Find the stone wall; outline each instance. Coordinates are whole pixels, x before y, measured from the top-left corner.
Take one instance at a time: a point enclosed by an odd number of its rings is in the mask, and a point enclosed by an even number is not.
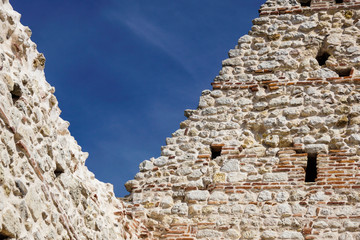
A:
[[[131,195],[123,201],[115,197],[111,185],[99,182],[85,166],[86,156],[68,131],[69,123],[61,119],[54,88],[47,83],[44,76],[45,59],[30,39],[31,31],[20,24],[20,15],[13,10],[7,0],[0,0],[0,80],[0,239],[157,239],[180,240],[211,239],[338,239],[343,240],[360,239],[360,161],[360,46],[360,0],[268,0],[260,9],[260,17],[253,20],[253,25],[248,34],[240,38],[236,47],[229,52],[229,58],[223,61],[223,67],[212,84],[214,90],[203,90],[197,110],[185,110],[186,119],[167,141],[160,156],[140,163],[140,172],[125,185]]]
[[[88,154],[83,152],[68,130],[69,123],[59,117],[60,112],[57,101],[54,95],[55,89],[46,82],[44,74],[45,57],[36,51],[36,45],[30,40],[31,30],[20,24],[20,15],[14,11],[7,0],[0,0],[0,239],[36,240],[49,239],[105,239],[137,239],[141,236],[147,236],[146,230],[139,221],[132,220],[132,214],[126,211],[123,202],[115,198],[112,185],[99,182],[84,164]]]
[[[360,50],[359,46],[360,26],[360,0],[317,0],[307,1],[285,0],[269,0],[260,8],[260,17],[253,20],[253,25],[248,34],[240,38],[236,47],[229,52],[229,59],[223,60],[223,68],[212,84],[213,90],[203,90],[198,109],[185,111],[186,120],[180,124],[180,128],[167,139],[160,156],[140,163],[140,172],[125,185],[130,193],[128,209],[135,213],[153,233],[156,239],[192,240],[197,239],[360,239],[360,183],[359,179],[360,135]]]

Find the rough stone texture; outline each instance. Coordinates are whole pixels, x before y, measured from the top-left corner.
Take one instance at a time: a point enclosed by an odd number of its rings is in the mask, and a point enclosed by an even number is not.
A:
[[[204,90],[197,109],[184,111],[187,118],[166,142],[160,157],[143,161],[140,165],[140,172],[125,185],[130,194],[124,201],[115,198],[111,185],[98,182],[84,165],[86,157],[68,131],[68,123],[60,118],[54,90],[45,80],[43,71],[45,60],[30,39],[31,31],[20,24],[20,15],[13,11],[7,0],[0,0],[0,47],[0,60],[0,239],[156,239],[179,240],[214,239],[360,239],[360,161],[360,40],[360,0],[269,0],[260,8],[260,17],[253,20],[253,26],[247,35],[240,38],[236,47],[229,51],[229,59],[223,60],[223,67],[212,84],[214,90]],[[313,167],[316,177],[310,181],[305,173]]]
[[[54,93],[55,89],[47,83],[44,76],[45,57],[36,51],[36,45],[30,40],[31,30],[20,23],[20,14],[14,11],[7,0],[0,0],[0,239],[34,240],[51,239],[74,239],[78,240],[93,239],[138,239],[142,237],[150,237],[139,221],[132,219],[132,214],[126,210],[122,201],[114,196],[112,185],[99,182],[89,170],[84,165],[87,154],[82,151],[68,131],[69,123],[59,118],[60,110]],[[164,202],[163,207],[168,207],[172,202],[172,198]]]
[[[162,148],[161,157],[149,160],[140,165],[140,172],[131,183],[128,209],[134,212],[152,232],[155,239],[181,240],[202,239],[359,239],[360,233],[360,174],[359,170],[360,142],[360,29],[360,0],[355,0],[269,0],[260,7],[260,17],[253,20],[253,25],[248,34],[240,38],[235,48],[229,51],[229,58],[223,61],[223,67],[212,84],[214,90],[203,90],[197,110],[185,110],[186,119]],[[315,168],[316,179],[310,180],[305,176],[307,170]],[[170,204],[163,204],[162,199]]]

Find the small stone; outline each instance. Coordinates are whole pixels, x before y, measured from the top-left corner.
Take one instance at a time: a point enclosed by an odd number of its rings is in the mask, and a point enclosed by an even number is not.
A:
[[[242,232],[242,239],[256,239],[257,235],[258,237],[258,232],[256,231],[246,231]]]
[[[14,89],[14,82],[11,77],[7,74],[4,74],[3,77],[3,79],[6,84],[9,91],[13,91]]]
[[[255,104],[254,105],[254,109],[258,111],[263,111],[261,110],[267,109],[265,108],[269,105],[268,104],[267,102],[259,102]]]
[[[330,143],[331,139],[332,138],[328,135],[323,135],[321,138],[316,141],[316,143],[326,144]]]
[[[161,207],[164,208],[169,208],[173,206],[173,198],[170,196],[166,196],[162,198],[160,204]]]
[[[235,159],[231,159],[231,160],[226,161],[221,169],[221,171],[226,172],[236,172],[240,171],[240,168],[239,161]]]
[[[221,90],[213,90],[210,94],[211,96],[215,98],[219,98],[219,97],[223,96],[223,94]]]
[[[152,170],[154,167],[153,163],[151,161],[147,160],[143,161],[141,164],[140,162],[139,169],[141,172],[146,171]]]
[[[172,207],[171,212],[173,214],[183,215],[187,215],[188,213],[188,207],[186,203],[178,203],[176,204]]]
[[[234,229],[229,229],[229,230],[225,232],[225,238],[227,239],[231,239],[236,240],[240,238],[240,233]]]
[[[359,223],[354,222],[350,221],[345,221],[344,224],[344,226],[347,231],[351,231],[353,232],[358,230],[359,228]]]
[[[277,33],[274,34],[272,34],[268,35],[269,40],[274,41],[278,40],[279,38],[280,40],[281,34]]]
[[[299,108],[286,108],[283,113],[285,117],[287,117],[289,119],[294,119],[299,117],[300,113],[301,112],[297,109]]]
[[[41,53],[39,53],[35,59],[33,61],[33,67],[36,68],[40,68],[41,70],[44,69],[46,60],[44,55]]]
[[[139,185],[138,181],[134,180],[130,180],[125,183],[125,187],[128,192],[131,192],[133,188],[135,188],[139,186]]]
[[[339,236],[339,238],[337,239],[342,240],[353,240],[353,238],[351,234],[347,232],[343,233]]]
[[[314,222],[313,227],[318,228],[319,228],[323,229],[328,227],[328,224],[324,221],[316,221],[318,222]]]
[[[167,158],[168,157],[160,157],[154,160],[154,165],[160,167],[164,166],[165,164],[166,166]]]
[[[200,205],[190,205],[189,208],[189,214],[192,215],[197,215],[201,214],[202,210],[202,206]]]
[[[350,19],[352,18],[354,14],[353,11],[349,10],[346,10],[344,13],[345,18]]]
[[[226,180],[226,174],[224,173],[215,173],[213,177],[213,181],[216,183],[221,182],[225,182]]]
[[[248,35],[246,35],[242,36],[241,38],[239,38],[238,42],[239,44],[244,43],[251,43],[253,38],[252,37]]]
[[[286,105],[290,102],[289,101],[288,97],[283,96],[283,97],[274,98],[270,100],[269,105],[271,107],[278,107]]]
[[[27,194],[25,198],[25,201],[35,221],[37,221],[37,219],[41,218],[42,214],[43,208],[43,202],[40,196],[38,190],[37,192],[35,187],[33,187],[29,189]]]
[[[19,220],[13,212],[9,209],[8,209],[4,212],[2,212],[2,228],[1,232],[6,236],[12,238],[18,237],[20,233],[21,227],[20,221]]]
[[[305,144],[313,144],[317,141],[316,140],[313,136],[306,135],[308,136],[305,136],[303,140]]]
[[[51,132],[49,127],[45,125],[40,129],[41,134],[45,137],[46,137],[50,136]]]
[[[349,138],[350,143],[356,144],[360,144],[360,134],[351,134]]]
[[[227,201],[228,199],[227,195],[225,193],[218,191],[214,191],[216,192],[213,192],[210,196],[209,200],[214,201]]]
[[[247,205],[245,208],[244,213],[249,214],[251,216],[257,215],[259,211],[258,207],[256,205],[250,204],[251,205]]]
[[[325,193],[321,191],[322,192],[316,192],[316,193],[311,195],[310,198],[310,200],[317,201],[323,201],[327,198],[326,197]]]
[[[19,191],[20,191],[21,195],[21,196],[25,196],[27,193],[27,189],[26,187],[21,180],[17,179],[16,181],[15,179],[15,184]]]
[[[288,217],[292,215],[292,210],[289,204],[285,203],[283,204],[278,205],[277,210],[278,214],[283,217]]]
[[[188,179],[191,180],[198,180],[203,174],[201,170],[199,169],[197,169],[193,171],[192,170],[191,174],[188,175]]]
[[[257,200],[261,202],[266,201],[272,200],[272,193],[266,190],[261,192],[260,193]]]
[[[230,106],[231,105],[235,102],[234,101],[232,98],[222,97],[215,100],[216,104],[221,106],[224,105]]]
[[[266,232],[265,230],[261,236],[261,239],[267,240],[276,239],[278,235],[275,231],[267,230]]]
[[[232,173],[228,173],[227,177],[227,181],[231,183],[241,182],[246,180],[247,176],[247,174],[246,173],[234,172],[230,172]]]
[[[310,22],[306,22],[300,25],[299,30],[300,31],[304,32],[308,32],[315,28],[317,26],[317,22],[312,21]]]
[[[263,63],[259,64],[258,68],[259,66],[259,69],[276,69],[274,68],[280,67],[280,63],[277,61],[264,61],[266,62],[261,62]]]
[[[221,235],[221,233],[215,230],[205,229],[203,230],[199,230],[197,233],[196,237],[199,238],[209,238],[207,239],[212,238],[210,239],[219,238]]]
[[[280,239],[297,239],[302,240],[304,239],[303,235],[299,232],[291,231],[285,231],[280,235]]]
[[[287,201],[287,200],[289,197],[289,193],[285,192],[280,192],[276,194],[275,200],[280,203]]]
[[[263,143],[270,147],[274,147],[273,148],[278,146],[280,141],[280,139],[278,135],[270,135],[266,137],[263,142],[265,142]]]
[[[346,117],[348,116],[343,115],[336,123],[337,128],[338,127],[342,127],[340,128],[347,126],[349,121],[350,120]]]

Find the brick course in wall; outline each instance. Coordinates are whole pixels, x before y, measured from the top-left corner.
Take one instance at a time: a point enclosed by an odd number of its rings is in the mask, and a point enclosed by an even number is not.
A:
[[[253,20],[253,25],[248,34],[240,38],[235,48],[229,51],[229,58],[223,61],[223,67],[212,83],[212,90],[203,90],[197,110],[185,110],[186,120],[180,123],[180,128],[167,139],[160,156],[142,162],[134,179],[125,183],[130,195],[122,199],[115,198],[111,185],[98,182],[84,165],[86,157],[68,131],[68,123],[61,119],[53,89],[45,80],[43,71],[45,59],[30,39],[31,31],[20,24],[20,15],[13,11],[8,1],[2,0],[0,12],[3,63],[0,72],[0,239],[156,239],[179,240],[218,239],[324,239],[352,240],[360,239],[360,47],[360,0],[333,1],[327,0],[269,0],[260,7],[260,17]]]
[[[140,163],[140,172],[126,186],[130,193],[128,209],[141,219],[153,234],[153,238],[171,240],[194,239],[360,239],[360,183],[359,179],[360,155],[359,143],[360,105],[360,64],[359,31],[360,1],[311,1],[310,6],[302,6],[301,1],[285,0],[269,0],[259,9],[260,17],[252,21],[254,25],[248,34],[240,38],[236,47],[229,51],[229,58],[223,61],[223,67],[211,85],[213,90],[203,90],[197,110],[185,110],[186,119],[162,148],[161,156]],[[316,161],[315,165],[311,166],[310,161]]]

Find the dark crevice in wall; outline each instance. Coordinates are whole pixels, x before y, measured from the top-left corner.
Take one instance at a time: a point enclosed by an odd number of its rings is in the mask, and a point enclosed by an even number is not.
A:
[[[19,100],[22,95],[22,92],[20,86],[18,84],[14,84],[13,90],[10,92],[12,97],[13,103],[14,103],[18,100]]]
[[[318,62],[320,66],[324,66],[326,63],[326,62],[330,56],[327,52],[319,52],[319,53],[316,57],[316,59]]]
[[[352,68],[351,70],[351,68],[347,68],[345,69],[337,69],[335,70],[337,74],[341,77],[350,76]]]
[[[62,168],[60,164],[57,163],[56,166],[56,168],[54,172],[55,176],[58,177],[63,173],[64,173],[64,169]]]
[[[2,232],[0,232],[0,240],[7,240],[11,238],[10,236]]]
[[[214,159],[219,156],[221,155],[222,147],[220,146],[212,146],[211,149],[211,154],[212,152],[211,158]]]
[[[307,165],[305,169],[306,174],[305,175],[305,182],[315,182],[317,177],[317,154],[308,154]]]
[[[338,4],[339,3],[343,3],[343,0],[336,0],[334,1]]]
[[[301,6],[309,6],[310,8],[311,4],[311,0],[301,0],[300,2]]]

